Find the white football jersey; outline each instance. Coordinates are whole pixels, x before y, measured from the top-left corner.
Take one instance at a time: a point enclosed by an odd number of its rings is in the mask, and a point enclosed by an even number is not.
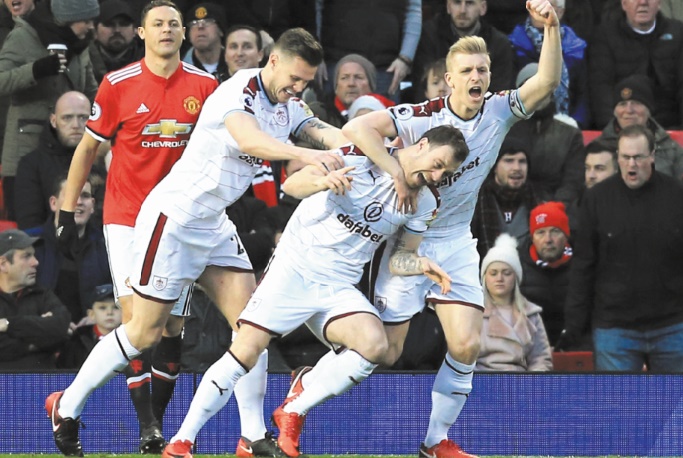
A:
[[[296,209],[285,229],[275,252],[275,257],[284,259],[305,278],[324,284],[356,284],[360,279],[363,267],[372,257],[379,245],[403,226],[407,231],[423,234],[438,212],[439,198],[435,188],[423,187],[418,196],[418,213],[406,215],[396,209],[396,194],[392,178],[378,167],[353,146],[340,147],[346,166],[357,167],[348,174],[353,177],[352,189],[344,195],[337,195],[330,191],[319,192],[303,200]],[[390,149],[390,153],[394,153],[396,149]]]
[[[493,94],[487,93],[482,108],[474,118],[466,121],[457,116],[448,106],[447,97],[429,100],[419,104],[403,104],[387,109],[394,121],[398,134],[406,145],[414,144],[429,129],[443,125],[453,125],[462,131],[470,152],[458,171],[442,180],[438,187],[444,203],[424,238],[443,238],[470,234],[470,225],[476,204],[478,192],[495,161],[505,136],[513,124],[520,119],[528,118],[519,99],[517,89]]]
[[[260,168],[263,160],[239,151],[237,144],[224,125],[226,116],[234,112],[248,113],[255,117],[264,133],[284,143],[292,135],[297,135],[301,129],[314,115],[305,103],[296,97],[285,103],[273,104],[268,98],[260,76],[260,69],[239,70],[234,76],[222,84],[207,99],[185,151],[166,177],[154,189],[150,195],[161,212],[181,225],[203,227],[201,220],[210,219],[212,225],[215,216],[222,213],[243,194]]]

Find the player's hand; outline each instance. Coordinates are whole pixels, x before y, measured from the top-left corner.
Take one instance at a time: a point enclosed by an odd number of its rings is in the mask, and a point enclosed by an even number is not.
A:
[[[559,20],[555,11],[555,10],[548,0],[527,0],[526,4],[526,8],[532,18],[542,23],[546,26],[559,26]]]
[[[419,190],[410,188],[406,181],[405,176],[402,171],[400,174],[394,177],[394,183],[397,196],[397,207],[399,211],[405,214],[417,212],[417,195]]]
[[[318,184],[322,187],[332,190],[336,195],[344,195],[347,191],[351,190],[351,183],[354,177],[346,175],[351,171],[355,169],[355,166],[348,166],[337,170],[332,171],[318,180]]]
[[[441,287],[441,294],[447,294],[451,289],[451,277],[437,264],[430,259],[422,256],[420,259],[424,274],[435,283]]]
[[[316,166],[322,173],[326,175],[333,171],[341,168],[345,166],[343,159],[337,153],[313,151],[308,155],[301,158],[301,159],[308,164]]]
[[[74,253],[78,242],[78,229],[75,220],[75,213],[71,211],[67,211],[62,209],[59,213],[58,222],[56,233],[58,246],[61,252],[70,259],[75,259]]]

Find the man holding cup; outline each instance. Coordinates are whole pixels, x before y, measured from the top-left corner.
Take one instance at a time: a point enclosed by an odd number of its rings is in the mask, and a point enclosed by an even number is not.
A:
[[[9,219],[14,219],[14,183],[19,160],[38,146],[40,136],[47,123],[51,109],[62,94],[71,90],[82,92],[92,100],[97,90],[97,84],[93,74],[87,47],[93,24],[92,20],[100,14],[98,0],[52,0],[51,5],[54,18],[36,14],[14,17],[15,27],[8,35],[0,52],[0,95],[11,96],[6,122],[2,161],[3,189]],[[62,53],[58,53],[59,49],[47,49],[56,43],[68,48]]]

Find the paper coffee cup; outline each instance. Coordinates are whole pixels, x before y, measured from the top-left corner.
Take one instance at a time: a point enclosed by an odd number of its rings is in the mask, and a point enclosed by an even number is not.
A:
[[[68,48],[65,44],[49,44],[47,48],[48,52],[51,54],[64,54],[66,53]]]

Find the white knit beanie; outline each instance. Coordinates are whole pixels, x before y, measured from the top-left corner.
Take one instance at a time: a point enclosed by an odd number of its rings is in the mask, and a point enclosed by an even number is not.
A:
[[[99,16],[100,12],[99,4],[97,0],[51,0],[51,8],[54,19],[62,23],[70,23],[87,20],[94,20]]]
[[[498,261],[506,263],[512,268],[516,275],[518,284],[522,282],[522,269],[517,249],[517,239],[506,233],[502,233],[497,238],[493,247],[487,253],[482,262],[480,273],[480,279],[483,286],[484,278],[486,270],[491,263]]]

